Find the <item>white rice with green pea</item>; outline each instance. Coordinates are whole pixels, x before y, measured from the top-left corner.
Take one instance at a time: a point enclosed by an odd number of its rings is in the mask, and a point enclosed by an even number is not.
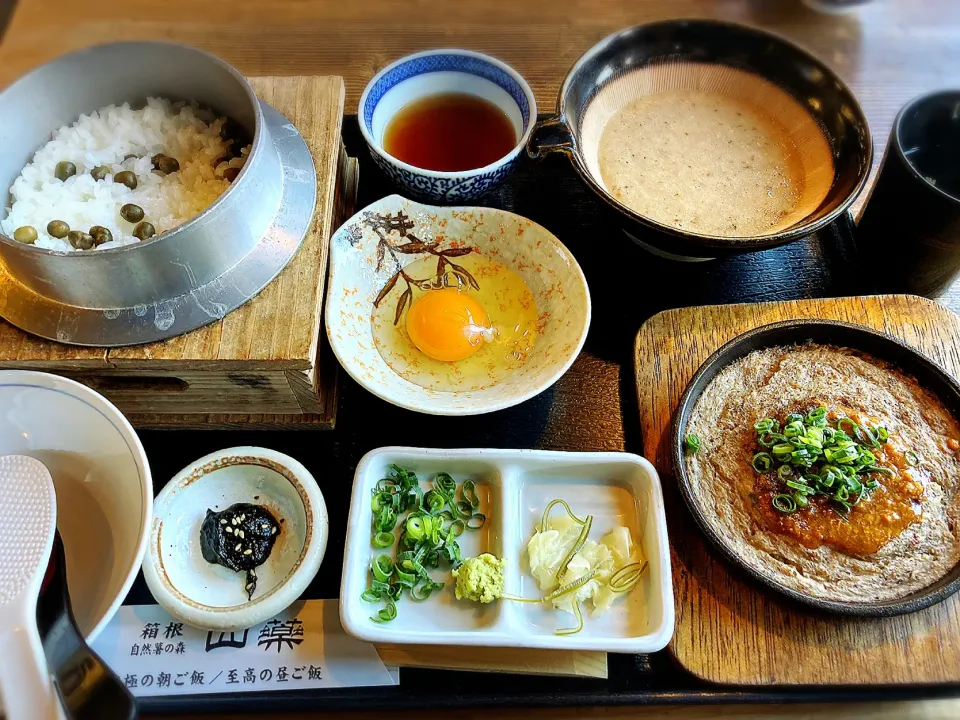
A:
[[[11,186],[6,216],[0,223],[2,233],[12,238],[17,228],[31,225],[39,235],[33,246],[62,251],[75,250],[66,240],[47,235],[47,224],[56,219],[67,223],[71,229],[87,232],[96,224],[108,228],[114,238],[97,249],[105,249],[140,242],[132,233],[136,224],[121,218],[120,207],[131,202],[144,210],[144,220],[152,224],[158,234],[175,228],[209,207],[230,185],[223,173],[229,168],[242,168],[250,147],[239,149],[240,156],[215,164],[230,153],[230,141],[221,138],[221,127],[228,121],[194,104],[175,103],[159,98],[148,98],[144,108],[135,110],[127,104],[102,108],[55,132],[52,139],[38,151]],[[158,153],[177,159],[180,169],[168,175],[155,171],[151,158]],[[62,181],[55,177],[56,165],[67,160],[75,165],[77,174]],[[138,183],[134,190],[114,180],[114,175],[124,170],[135,172]],[[90,171],[105,164],[112,173],[100,181],[94,180]]]

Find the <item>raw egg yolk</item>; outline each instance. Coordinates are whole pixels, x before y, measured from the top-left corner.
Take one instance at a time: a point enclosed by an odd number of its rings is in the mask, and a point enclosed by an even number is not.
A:
[[[479,302],[468,294],[453,288],[446,288],[428,292],[416,300],[407,312],[406,329],[413,344],[426,355],[436,360],[449,362],[463,360],[478,351],[484,342],[484,334],[489,332],[487,315]]]

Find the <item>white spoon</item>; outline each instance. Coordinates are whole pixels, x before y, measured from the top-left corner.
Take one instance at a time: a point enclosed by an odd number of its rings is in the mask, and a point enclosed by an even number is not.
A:
[[[59,700],[52,684],[36,622],[37,601],[51,552],[56,526],[56,497],[51,476],[43,463],[26,456],[11,455],[0,457],[0,688],[7,720],[51,720],[61,717]]]

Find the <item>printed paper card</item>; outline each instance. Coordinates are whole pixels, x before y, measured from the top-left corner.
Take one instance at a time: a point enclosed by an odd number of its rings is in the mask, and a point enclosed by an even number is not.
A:
[[[207,632],[187,626],[155,605],[123,606],[93,644],[95,650],[137,697],[182,694],[234,693],[238,692],[397,685],[399,676],[395,669],[388,669],[380,659],[373,645],[351,638],[342,630],[337,600],[311,600],[294,604],[284,613],[258,626],[239,632]]]

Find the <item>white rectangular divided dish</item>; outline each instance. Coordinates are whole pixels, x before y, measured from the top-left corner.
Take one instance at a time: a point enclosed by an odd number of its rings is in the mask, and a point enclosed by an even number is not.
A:
[[[341,590],[340,610],[343,627],[353,636],[371,642],[572,649],[645,654],[663,649],[673,634],[675,617],[670,560],[661,488],[655,468],[644,458],[626,453],[575,453],[531,450],[467,449],[450,450],[389,447],[371,451],[360,461],[354,481]],[[584,608],[584,629],[576,635],[558,636],[555,630],[576,625],[573,615],[542,605],[501,600],[487,605],[455,600],[454,581],[444,565],[430,574],[446,586],[423,602],[412,601],[406,592],[398,604],[398,616],[388,624],[372,621],[380,606],[360,599],[371,580],[370,566],[374,556],[385,551],[395,558],[396,547],[381,551],[372,545],[372,490],[380,479],[388,476],[391,463],[416,472],[425,491],[431,486],[435,472],[449,472],[458,483],[471,478],[476,484],[487,523],[479,530],[466,530],[458,539],[464,559],[486,552],[507,559],[505,593],[531,598],[543,597],[535,581],[523,569],[527,564],[525,547],[547,504],[556,497],[566,500],[577,515],[594,515],[590,538],[597,541],[617,524],[625,525],[641,544],[649,564],[637,586],[599,619]]]

